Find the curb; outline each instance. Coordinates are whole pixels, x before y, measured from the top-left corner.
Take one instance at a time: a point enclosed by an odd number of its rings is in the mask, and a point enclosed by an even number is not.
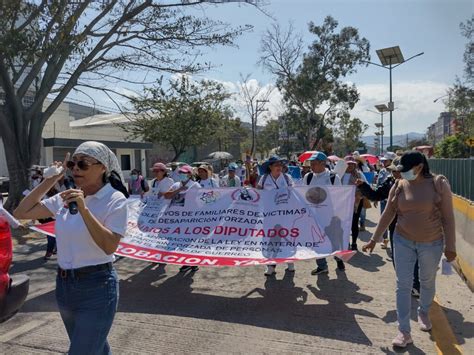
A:
[[[464,353],[463,352],[451,327],[445,313],[437,296],[435,296],[430,311],[430,318],[433,325],[431,332],[435,347],[438,354],[460,355]]]

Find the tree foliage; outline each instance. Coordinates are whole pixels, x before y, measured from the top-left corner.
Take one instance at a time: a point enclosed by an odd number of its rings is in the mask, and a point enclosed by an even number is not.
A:
[[[214,138],[216,131],[222,131],[225,123],[229,118],[229,109],[224,102],[231,96],[225,90],[222,84],[213,81],[203,80],[199,82],[194,82],[185,75],[178,79],[169,79],[167,87],[160,83],[157,87],[145,90],[145,94],[141,97],[132,99],[132,103],[136,111],[136,115],[129,115],[130,123],[121,125],[124,130],[130,133],[132,137],[140,136],[149,141],[158,143],[173,150],[175,154],[173,161],[177,160],[189,147],[201,145]]]
[[[337,31],[338,23],[333,17],[327,16],[320,27],[312,22],[308,25],[310,33],[316,37],[305,52],[301,35],[296,34],[292,26],[285,32],[276,24],[264,34],[261,44],[261,56],[260,63],[268,70],[275,75],[278,88],[283,92],[284,98],[288,111],[292,111],[289,117],[293,118],[300,135],[305,135],[306,147],[311,148],[316,147],[325,134],[329,132],[326,128],[332,124],[341,112],[347,112],[353,108],[359,97],[356,87],[343,81],[348,75],[355,73],[358,65],[363,65],[370,59],[369,52],[369,43],[367,39],[361,37],[357,29],[353,27],[345,27]]]
[[[184,9],[202,5],[203,1],[193,1],[115,0],[101,1],[87,0],[75,1],[59,0],[55,1],[45,0],[34,2],[19,0],[10,0],[0,2],[0,86],[4,99],[0,104],[0,133],[4,143],[11,182],[8,202],[9,206],[16,204],[27,185],[27,168],[39,162],[42,130],[46,122],[72,90],[80,91],[84,88],[101,90],[107,94],[122,94],[115,87],[125,84],[146,84],[146,77],[159,72],[196,72],[209,67],[209,63],[199,63],[201,48],[218,45],[231,45],[234,39],[251,26],[232,28],[220,21],[189,15]]]
[[[445,138],[435,146],[435,156],[438,158],[465,158],[469,157],[469,149],[465,143],[466,137],[460,134],[452,135]]]
[[[279,120],[268,120],[262,130],[258,133],[257,142],[258,140],[257,151],[263,156],[268,156],[271,150],[279,147],[279,140],[280,142],[279,135],[280,132],[279,127]]]
[[[359,118],[351,117],[348,113],[344,112],[338,117],[336,121],[334,130],[335,142],[333,146],[334,153],[339,156],[344,156],[356,150],[360,145],[360,140],[365,131],[368,129],[368,125],[363,123]]]
[[[465,64],[464,73],[466,78],[470,85],[474,84],[474,16],[473,16],[465,22],[460,24],[461,34],[469,40],[466,44],[463,59]]]

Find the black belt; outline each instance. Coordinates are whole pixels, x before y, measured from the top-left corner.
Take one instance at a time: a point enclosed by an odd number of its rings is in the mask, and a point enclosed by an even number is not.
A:
[[[58,268],[58,276],[59,276],[64,279],[70,277],[79,277],[87,275],[96,272],[100,271],[109,270],[109,271],[113,270],[113,265],[110,261],[109,263],[107,263],[96,265],[88,266],[80,268],[74,269],[63,269],[59,267]]]

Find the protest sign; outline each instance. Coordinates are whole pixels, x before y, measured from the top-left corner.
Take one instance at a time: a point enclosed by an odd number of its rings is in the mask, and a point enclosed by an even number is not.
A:
[[[346,250],[349,242],[355,192],[353,186],[299,186],[286,189],[278,189],[270,191],[244,188],[197,189],[189,190],[183,198],[170,200],[149,196],[145,199],[128,199],[128,228],[125,236],[121,241],[115,254],[148,261],[184,265],[222,266],[241,266],[288,262],[337,255],[345,260],[354,254]],[[42,226],[36,226],[36,230],[41,230]]]

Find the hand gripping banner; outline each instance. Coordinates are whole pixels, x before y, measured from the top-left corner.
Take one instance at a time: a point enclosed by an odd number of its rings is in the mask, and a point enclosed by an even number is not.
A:
[[[199,189],[188,190],[185,197],[171,200],[159,199],[153,196],[147,196],[143,201],[139,199],[128,199],[128,229],[117,250],[116,255],[154,262],[183,265],[222,266],[245,266],[289,262],[335,255],[345,260],[349,259],[354,253],[347,250],[350,236],[355,194],[354,186],[327,186],[315,187],[300,186],[286,189],[278,189],[270,191],[243,188]],[[51,235],[52,225],[36,225],[35,230]]]

